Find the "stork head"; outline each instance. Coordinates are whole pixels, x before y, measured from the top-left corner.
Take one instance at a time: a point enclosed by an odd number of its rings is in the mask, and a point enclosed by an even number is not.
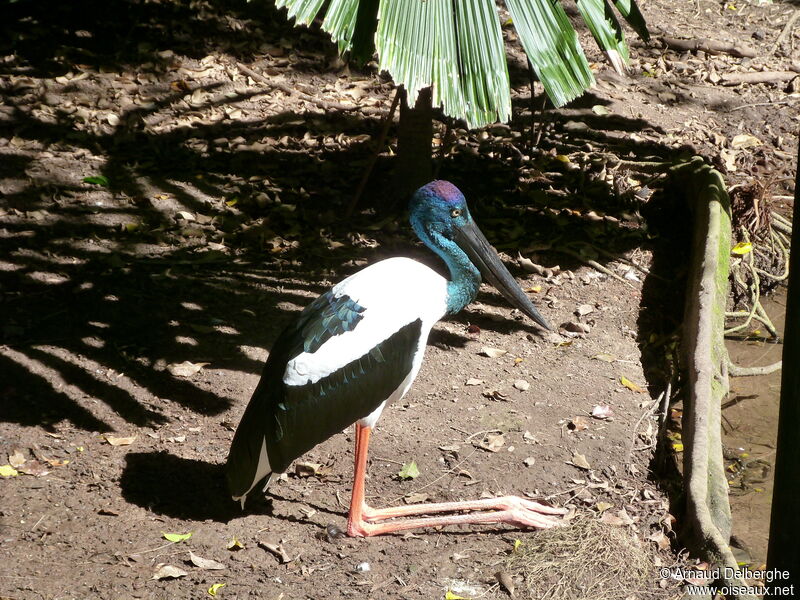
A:
[[[410,203],[410,221],[415,232],[422,241],[442,256],[451,265],[448,256],[461,251],[478,270],[483,278],[499,291],[511,305],[519,309],[544,328],[553,329],[542,316],[505,267],[494,249],[474,222],[467,206],[466,200],[460,190],[448,181],[436,180],[418,189],[413,196]]]

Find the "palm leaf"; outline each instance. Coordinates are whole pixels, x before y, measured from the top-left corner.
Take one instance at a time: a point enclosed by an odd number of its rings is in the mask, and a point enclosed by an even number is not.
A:
[[[610,6],[605,0],[577,0],[577,6],[583,18],[601,49],[604,51],[615,70],[622,75],[629,60],[628,50],[621,27]]]
[[[300,24],[309,25],[321,8],[325,0],[276,0],[276,5],[278,9],[286,7],[288,11],[288,18],[292,18],[296,19],[296,24]]]
[[[557,107],[565,104],[581,94],[595,82],[576,34],[561,5],[552,0],[506,0],[506,4],[522,44],[547,94]]]
[[[452,3],[448,0],[393,0],[381,2],[378,15],[378,27],[375,39],[381,69],[388,71],[398,85],[403,85],[407,90],[409,104],[413,105],[420,89],[433,85],[433,101],[435,105],[441,103],[445,114],[466,120],[470,127],[479,127],[500,119],[505,121],[510,115],[510,97],[508,73],[501,32],[493,0],[476,0]]]
[[[635,0],[614,0],[614,6],[618,11],[640,37],[645,41],[649,41],[650,37],[645,20],[636,3]]]
[[[359,0],[332,0],[329,6],[324,20],[322,25],[322,29],[331,35],[332,40],[339,44],[339,50],[342,54],[350,48],[355,28],[356,18],[359,4]]]
[[[413,104],[420,89],[433,85],[433,102],[442,105],[445,114],[466,120],[471,127],[510,118],[510,93],[505,51],[494,0],[329,0],[322,27],[338,43],[341,53],[350,50],[356,59],[365,60],[377,49],[381,69],[388,71],[397,85],[404,85]],[[547,93],[556,106],[560,106],[575,98],[595,82],[575,32],[558,0],[505,0],[523,47]],[[628,59],[628,50],[620,27],[606,0],[578,0],[578,6],[593,34],[618,71]],[[300,24],[310,24],[325,4],[325,0],[276,0],[277,7],[288,9],[288,16]],[[619,12],[641,36],[647,39],[647,29],[635,0],[611,0]]]

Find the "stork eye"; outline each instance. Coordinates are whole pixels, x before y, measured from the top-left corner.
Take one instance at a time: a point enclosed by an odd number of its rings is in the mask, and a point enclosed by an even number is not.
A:
[[[457,209],[452,209],[450,213],[453,218],[457,218],[457,217],[461,216],[463,210],[455,208]]]

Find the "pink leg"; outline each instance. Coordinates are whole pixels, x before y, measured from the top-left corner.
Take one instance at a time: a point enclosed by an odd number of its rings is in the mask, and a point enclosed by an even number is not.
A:
[[[504,523],[519,527],[547,528],[563,524],[556,516],[565,514],[566,510],[543,505],[521,497],[511,496],[471,501],[423,504],[377,509],[370,508],[365,501],[365,482],[367,451],[371,429],[357,424],[355,446],[355,470],[347,533],[351,536],[370,536],[410,529],[460,524],[491,524]],[[444,516],[415,518],[393,521],[392,519],[444,512],[460,513]]]

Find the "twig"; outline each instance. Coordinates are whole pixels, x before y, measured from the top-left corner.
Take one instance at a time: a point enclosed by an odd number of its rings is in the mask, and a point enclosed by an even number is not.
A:
[[[740,110],[742,109],[754,107],[787,104],[798,100],[798,97],[790,97],[785,99],[768,102],[763,102],[747,104],[740,105],[730,109],[732,111]]]
[[[479,435],[482,435],[488,433],[493,433],[497,432],[502,433],[502,430],[496,429],[492,429],[488,430],[485,430],[476,432],[468,436],[464,441],[465,443],[469,441],[473,438]]]
[[[347,208],[345,213],[346,217],[350,217],[355,209],[365,188],[378,157],[380,154],[385,143],[386,138],[400,99],[401,90],[398,86],[390,108],[384,119],[382,129],[375,148],[354,195]]]
[[[623,255],[617,255],[602,248],[591,244],[586,244],[591,248],[601,254],[609,258],[628,264],[647,276],[652,276],[663,281],[670,281],[664,277],[657,274],[653,273],[648,269],[642,266],[637,264]]]
[[[796,9],[789,18],[786,24],[767,54],[769,55],[773,55],[789,35],[795,23],[800,16],[800,9]]]
[[[571,488],[545,496],[544,495],[544,499],[548,501],[558,496],[573,492],[576,490],[582,491],[588,487],[585,485],[578,485]]]
[[[423,490],[437,483],[449,475],[458,475],[458,469],[465,463],[471,459],[473,455],[477,452],[477,448],[473,448],[471,453],[465,457],[438,477],[420,487],[413,490],[413,493],[419,493]],[[404,494],[386,503],[390,506],[402,500],[407,494]],[[497,430],[488,430],[491,431],[499,431]]]
[[[768,365],[760,367],[741,367],[730,362],[728,364],[728,372],[730,376],[737,377],[747,376],[764,375],[770,374],[779,370],[782,368],[782,361],[778,361],[778,362]]]
[[[772,226],[776,229],[788,235],[792,235],[792,224],[783,222],[782,220],[778,218],[776,213],[773,213],[773,221]]]
[[[385,462],[402,466],[404,464],[402,461],[398,461],[391,459],[379,457],[373,457],[372,460]]]
[[[755,311],[752,312],[748,311],[736,311],[732,312],[725,312],[725,318],[748,318],[747,322],[741,325],[730,328],[725,330],[725,336],[745,328],[749,323],[750,320],[755,320],[760,322],[766,326],[767,325]]]
[[[620,276],[614,273],[596,261],[582,256],[580,253],[565,247],[559,247],[554,249],[574,257],[597,270],[624,283],[629,286],[633,287],[631,283]]]
[[[778,233],[771,228],[770,233],[775,246],[776,244],[782,253],[784,272],[780,275],[775,275],[757,267],[754,268],[761,276],[766,277],[775,281],[783,281],[788,279],[789,271],[789,253],[781,239],[775,234]],[[776,225],[775,221],[772,222],[772,228]],[[758,250],[754,247],[754,251]],[[759,254],[764,255],[760,251]]]
[[[315,97],[295,89],[290,86],[283,83],[271,80],[258,73],[240,62],[236,62],[236,66],[244,73],[254,79],[270,87],[278,89],[292,96],[296,96],[317,106],[326,110],[334,110],[349,111],[358,110],[360,106],[347,105],[335,102],[329,102]]]
[[[759,71],[755,72],[739,72],[722,74],[720,84],[728,86],[742,84],[767,83],[773,83],[789,81],[799,76],[798,73],[791,71]]]
[[[642,414],[636,424],[634,425],[633,432],[626,459],[626,463],[630,462],[632,454],[634,449],[639,427],[646,418],[652,416],[656,409],[661,405],[661,401],[664,396],[666,396],[666,389],[658,398],[654,400],[650,407]]]
[[[757,57],[757,50],[746,46],[735,46],[734,44],[703,38],[691,40],[674,38],[662,35],[659,39],[667,46],[672,49],[683,51],[703,51],[710,54],[728,54],[735,57],[744,58],[744,57],[753,58]]]
[[[772,336],[773,338],[777,339],[780,337],[775,326],[774,326],[762,305],[759,301],[756,305],[757,311],[760,317],[759,321],[760,320],[764,325]]]
[[[750,310],[745,312],[730,313],[726,313],[726,317],[745,317],[745,322],[737,326],[729,328],[724,331],[724,336],[740,330],[746,328],[754,318],[761,322],[767,329],[772,337],[777,339],[779,337],[776,329],[760,303],[760,284],[759,269],[755,267],[753,253],[749,253],[735,264],[731,264],[731,272],[736,282],[744,288],[749,288],[750,292]],[[748,287],[741,278],[736,266],[742,265],[750,269],[751,283]],[[749,242],[750,238],[745,228],[741,228],[744,239]],[[770,275],[770,277],[777,278]]]

